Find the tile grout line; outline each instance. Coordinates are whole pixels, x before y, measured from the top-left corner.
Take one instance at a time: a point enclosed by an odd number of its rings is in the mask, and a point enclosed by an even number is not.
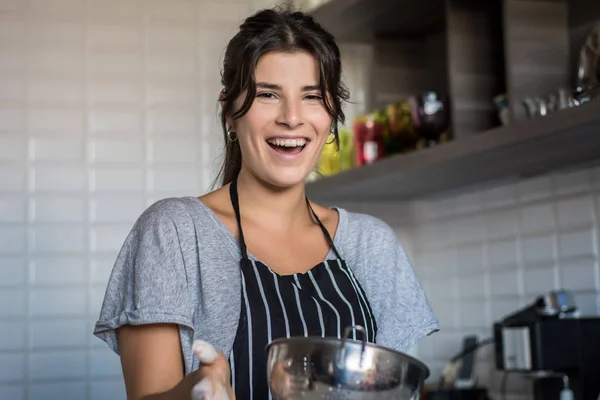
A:
[[[29,59],[29,38],[31,26],[30,9],[30,1],[26,0],[24,8],[24,31],[25,57],[24,102],[23,125],[27,143],[27,154],[25,162],[26,167],[26,172],[25,176],[26,182],[27,213],[25,258],[26,266],[25,301],[25,319],[24,323],[26,336],[24,353],[25,383],[23,390],[25,400],[31,399],[30,387],[31,383],[30,362],[32,345],[31,334],[31,281],[33,277],[32,262],[32,258],[31,254],[33,246],[32,241],[35,240],[32,223],[35,217],[33,196],[35,183],[35,178],[31,160],[31,138],[32,134],[29,122],[29,90],[31,75]]]
[[[206,67],[201,62],[202,58],[200,53],[201,49],[200,32],[201,28],[200,21],[200,16],[201,10],[200,1],[195,4],[194,23],[193,27],[194,31],[194,41],[196,69],[196,79],[194,105],[197,110],[202,110],[203,100],[201,94],[202,83]],[[207,142],[206,138],[209,132],[201,132],[204,126],[203,119],[205,117],[203,112],[198,112],[196,119],[196,125],[198,133],[195,137],[196,153],[195,168],[198,172],[198,178],[197,183],[200,187],[198,197],[208,190],[208,184],[204,182],[206,174],[203,170],[203,166],[205,166],[204,153],[202,147]]]
[[[92,319],[91,301],[92,291],[91,279],[92,275],[91,270],[92,266],[91,257],[93,247],[92,240],[96,238],[92,231],[92,197],[91,193],[94,188],[92,186],[93,180],[92,176],[93,172],[91,166],[92,162],[89,119],[90,106],[89,91],[89,67],[90,63],[89,54],[90,45],[89,30],[90,21],[89,17],[90,5],[89,0],[83,0],[83,74],[82,78],[83,102],[84,109],[83,110],[82,126],[83,130],[83,156],[85,172],[87,183],[84,195],[85,211],[85,247],[86,255],[84,265],[84,279],[87,291],[85,298],[86,316],[84,324],[85,324],[86,330]],[[85,359],[86,367],[85,380],[85,393],[88,400],[92,399],[92,376],[91,372],[92,366],[92,335],[93,327],[86,333],[86,346]]]
[[[139,38],[141,42],[139,47],[141,50],[140,55],[140,78],[138,83],[140,92],[141,130],[141,137],[144,142],[142,151],[143,161],[143,172],[142,193],[143,209],[149,207],[152,202],[153,182],[155,178],[155,172],[153,166],[153,156],[152,152],[154,143],[151,139],[150,132],[148,128],[148,118],[149,114],[147,104],[147,97],[148,73],[147,69],[148,59],[148,11],[146,4],[142,2],[138,6],[140,19],[138,23],[140,33]]]

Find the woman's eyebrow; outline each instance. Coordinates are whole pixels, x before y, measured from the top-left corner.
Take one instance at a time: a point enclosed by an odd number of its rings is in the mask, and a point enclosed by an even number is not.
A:
[[[257,82],[256,86],[259,88],[274,90],[282,90],[282,89],[281,85],[264,82]],[[320,85],[314,84],[316,85],[308,85],[303,87],[301,91],[309,91],[318,90],[320,89]]]

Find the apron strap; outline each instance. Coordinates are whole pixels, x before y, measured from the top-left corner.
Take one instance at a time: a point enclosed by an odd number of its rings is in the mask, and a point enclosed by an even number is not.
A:
[[[247,252],[247,248],[244,237],[241,222],[241,216],[239,206],[239,201],[237,187],[237,175],[230,184],[230,192],[231,202],[236,215],[236,218],[238,227],[239,243],[241,253],[243,260],[248,258]]]
[[[324,234],[328,242],[335,254],[338,259],[341,259],[341,257],[337,250],[331,237],[328,231],[324,225],[321,221],[316,213],[313,209],[308,199],[306,197],[306,201],[309,208]]]
[[[246,245],[243,233],[241,221],[241,215],[239,205],[239,200],[237,188],[237,177],[235,177],[230,184],[230,189],[229,187],[231,201],[236,217],[238,227],[239,243],[241,254],[244,259],[248,258]],[[310,204],[308,198],[306,198],[307,205],[320,227],[328,243],[331,247],[338,259],[342,259],[341,258],[328,231]]]

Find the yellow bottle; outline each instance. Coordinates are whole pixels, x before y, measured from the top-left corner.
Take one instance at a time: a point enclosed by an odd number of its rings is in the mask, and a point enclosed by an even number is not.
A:
[[[327,141],[320,156],[318,164],[318,173],[323,176],[330,176],[340,172],[341,170],[340,157],[340,153],[338,150],[333,137],[329,137]]]

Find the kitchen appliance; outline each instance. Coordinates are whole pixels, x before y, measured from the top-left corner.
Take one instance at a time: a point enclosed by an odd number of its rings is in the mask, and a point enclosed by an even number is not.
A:
[[[575,400],[597,400],[600,393],[600,317],[581,317],[570,293],[561,290],[551,292],[546,295],[538,297],[532,304],[507,316],[501,321],[494,324],[495,351],[496,368],[505,372],[525,374],[532,379],[534,399],[559,399],[562,394],[572,394]]]
[[[474,372],[475,362],[475,358],[476,352],[467,350],[474,348],[478,345],[478,338],[474,335],[468,335],[463,340],[463,352],[467,352],[462,358],[456,378],[454,382],[454,386],[459,389],[472,388],[476,385]]]
[[[427,391],[424,396],[424,400],[490,400],[487,389],[482,387],[462,388],[463,389],[448,387],[450,388],[436,388],[435,390]]]
[[[476,354],[477,350],[483,346],[494,343],[492,338],[490,338],[480,341],[476,335],[467,335],[463,340],[463,345],[461,351],[450,359],[444,368],[438,382],[437,387],[426,388],[425,396],[426,400],[489,400],[487,388],[478,386],[474,371]]]
[[[342,338],[297,337],[278,339],[268,345],[268,379],[274,400],[315,399],[400,400],[419,399],[425,379],[429,376],[429,370],[426,365],[411,356],[363,341],[349,339],[349,334],[355,330],[365,336],[365,330],[361,326],[347,327]]]
[[[591,100],[600,96],[600,22],[595,24],[588,36],[583,46],[580,51],[578,65],[575,93],[575,97],[578,103],[581,104]]]

